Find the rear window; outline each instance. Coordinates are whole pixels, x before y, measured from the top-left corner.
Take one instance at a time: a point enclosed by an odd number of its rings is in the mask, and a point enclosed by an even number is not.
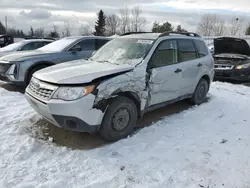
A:
[[[194,40],[194,42],[198,51],[199,55],[199,57],[203,57],[207,55],[208,55],[209,51],[208,53],[208,49],[204,42],[199,40]]]

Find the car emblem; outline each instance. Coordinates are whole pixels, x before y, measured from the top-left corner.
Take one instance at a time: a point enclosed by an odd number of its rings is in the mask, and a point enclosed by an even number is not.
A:
[[[38,82],[33,81],[33,85],[38,89],[40,88],[40,83]]]

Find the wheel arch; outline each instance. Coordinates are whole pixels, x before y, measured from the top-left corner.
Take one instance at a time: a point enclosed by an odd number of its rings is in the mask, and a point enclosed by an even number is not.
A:
[[[56,64],[50,61],[40,61],[36,63],[29,67],[25,74],[25,81],[26,83],[28,78],[29,76],[29,75],[33,69],[34,70],[36,67],[44,65],[45,66],[51,66]]]
[[[134,105],[135,103],[137,109],[138,115],[140,118],[142,115],[141,110],[141,106],[140,97],[135,92],[129,91],[121,91],[117,90],[112,93],[108,99],[104,99],[100,100],[97,104],[94,105],[94,109],[95,108],[102,110],[104,112],[107,108],[110,103],[111,103],[114,98],[121,96],[125,97],[129,99],[134,102]]]

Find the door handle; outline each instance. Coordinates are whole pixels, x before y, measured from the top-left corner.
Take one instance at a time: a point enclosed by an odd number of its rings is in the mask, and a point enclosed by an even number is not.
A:
[[[175,70],[175,74],[176,73],[182,72],[182,69],[179,69],[179,68]]]
[[[203,65],[200,63],[196,66],[201,67]]]

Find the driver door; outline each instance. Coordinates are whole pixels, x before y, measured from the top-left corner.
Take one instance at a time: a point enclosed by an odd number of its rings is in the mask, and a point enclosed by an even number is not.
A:
[[[182,73],[181,75],[182,70],[181,63],[178,63],[178,58],[177,41],[173,39],[169,39],[161,42],[156,49],[149,62],[148,69],[150,75],[149,84],[148,82],[150,96],[149,105],[150,106],[172,100],[177,98],[181,95],[180,90],[182,82]]]

